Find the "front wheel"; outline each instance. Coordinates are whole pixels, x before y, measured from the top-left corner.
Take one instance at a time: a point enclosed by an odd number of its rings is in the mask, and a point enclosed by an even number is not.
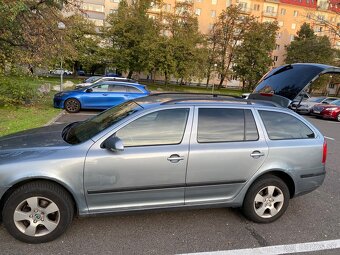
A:
[[[247,193],[244,201],[242,210],[246,217],[255,222],[260,223],[267,223],[272,222],[276,220],[282,216],[286,210],[288,206],[290,197],[289,190],[286,184],[279,178],[272,175],[268,175],[261,178],[254,183],[249,189]]]
[[[20,187],[11,194],[5,203],[2,214],[4,226],[11,235],[21,241],[29,243],[40,243],[52,241],[64,233],[72,221],[73,218],[74,208],[72,200],[68,193],[64,189],[58,185],[53,183],[42,181],[36,181],[24,185]]]
[[[72,98],[68,99],[67,99],[64,104],[64,108],[65,108],[67,112],[74,113],[79,112],[81,108],[81,104],[80,104],[79,100]]]

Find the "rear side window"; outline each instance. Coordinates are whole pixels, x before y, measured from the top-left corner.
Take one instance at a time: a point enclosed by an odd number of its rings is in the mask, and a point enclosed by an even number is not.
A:
[[[238,141],[251,141],[258,140],[258,133],[255,122],[254,118],[250,110],[237,109],[219,108],[200,108],[198,116],[198,128],[197,141],[200,143],[229,142]]]
[[[304,139],[315,138],[314,132],[305,124],[301,121],[295,117],[289,114],[279,112],[267,111],[259,111],[261,117],[265,126],[268,135],[271,140],[276,140],[299,139]]]
[[[128,86],[127,89],[128,92],[133,93],[142,93],[140,90],[134,87],[130,86]]]

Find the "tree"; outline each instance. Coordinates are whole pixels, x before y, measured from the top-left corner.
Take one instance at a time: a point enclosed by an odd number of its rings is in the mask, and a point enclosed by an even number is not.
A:
[[[329,64],[334,61],[334,51],[331,47],[330,39],[326,36],[316,36],[313,31],[309,24],[304,23],[301,27],[296,36],[291,44],[286,47],[287,52],[286,59],[286,63],[294,63],[298,62],[313,63],[318,63]]]
[[[277,23],[270,23],[268,22],[262,23],[255,21],[253,21],[248,31],[245,32],[244,37],[242,43],[236,47],[235,54],[234,64],[233,69],[235,73],[243,82],[243,91],[246,84],[248,90],[252,90],[257,81],[264,75],[273,63],[271,56],[271,52],[275,49],[276,43],[276,33],[279,28]]]
[[[251,16],[246,16],[242,15],[240,8],[236,6],[231,5],[219,15],[218,20],[214,24],[208,39],[210,43],[210,54],[208,66],[208,71],[209,77],[212,67],[217,63],[217,70],[220,76],[220,80],[218,88],[220,88],[227,77],[230,73],[231,65],[234,59],[236,46],[243,40],[245,32],[248,31],[251,23],[255,18]]]
[[[107,20],[109,26],[104,31],[106,37],[111,45],[109,54],[112,59],[112,63],[115,64],[118,69],[122,71],[129,71],[128,77],[132,76],[133,72],[140,72],[145,70],[148,65],[150,54],[150,50],[156,49],[151,45],[154,45],[154,39],[159,36],[159,30],[155,22],[148,16],[147,11],[152,1],[146,0],[141,0],[133,1],[130,6],[125,0],[121,1],[117,12],[110,15]]]

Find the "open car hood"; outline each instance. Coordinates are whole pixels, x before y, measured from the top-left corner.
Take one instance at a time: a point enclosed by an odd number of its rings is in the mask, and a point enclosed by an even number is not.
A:
[[[279,67],[272,70],[262,77],[252,94],[249,95],[248,99],[257,99],[269,101],[273,101],[279,104],[284,107],[288,107],[291,102],[315,80],[322,74],[331,73],[340,73],[340,68],[326,65],[310,63],[299,63],[295,64],[284,65]]]

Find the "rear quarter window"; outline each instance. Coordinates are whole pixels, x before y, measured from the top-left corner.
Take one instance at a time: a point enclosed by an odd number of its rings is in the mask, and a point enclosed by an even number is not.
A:
[[[315,138],[315,134],[307,125],[297,118],[291,115],[286,113],[270,111],[266,111],[260,110],[259,113],[264,124],[268,135],[269,139],[274,140],[302,139],[310,139]]]

